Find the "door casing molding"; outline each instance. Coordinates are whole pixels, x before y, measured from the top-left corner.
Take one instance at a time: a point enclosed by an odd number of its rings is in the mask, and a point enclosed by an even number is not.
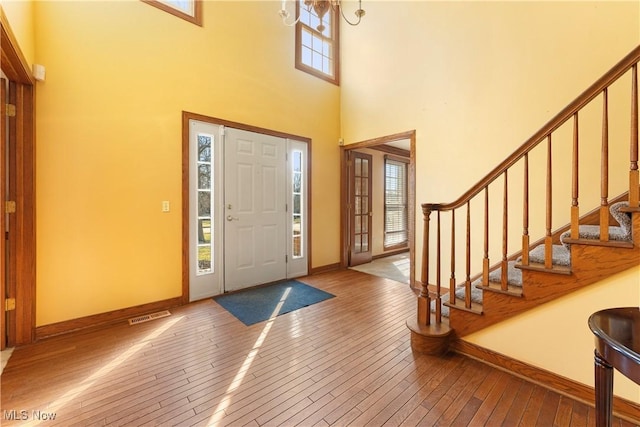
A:
[[[376,138],[362,141],[340,147],[341,153],[341,177],[340,175],[341,189],[340,205],[341,215],[340,239],[341,243],[340,268],[348,268],[349,244],[349,214],[347,209],[348,201],[348,168],[347,155],[349,151],[366,148],[372,148],[396,141],[405,140],[410,140],[410,146],[409,155],[410,161],[408,168],[408,188],[409,210],[408,214],[409,228],[408,232],[410,259],[410,286],[413,287],[415,280],[415,260],[416,256],[415,252],[416,202],[415,186],[416,180],[415,164],[416,158],[416,130],[408,131]]]
[[[16,106],[16,116],[9,119],[9,139],[10,149],[9,188],[8,199],[16,201],[16,213],[11,214],[8,245],[9,255],[7,268],[11,278],[8,288],[8,297],[16,297],[16,310],[10,312],[7,323],[8,331],[8,346],[17,346],[32,343],[35,337],[36,299],[36,249],[35,150],[35,82],[28,64],[10,27],[4,12],[0,6],[0,44],[2,48],[0,67],[9,81],[8,102]],[[6,215],[5,200],[0,202],[0,215]],[[6,286],[6,278],[3,274],[1,286]]]
[[[189,222],[190,215],[189,204],[189,174],[190,170],[189,153],[189,121],[194,120],[217,125],[288,139],[292,139],[306,143],[308,147],[308,258],[308,271],[311,272],[312,258],[312,182],[312,142],[310,138],[236,122],[195,113],[183,111],[182,116],[182,297],[182,303],[185,304],[189,302]]]

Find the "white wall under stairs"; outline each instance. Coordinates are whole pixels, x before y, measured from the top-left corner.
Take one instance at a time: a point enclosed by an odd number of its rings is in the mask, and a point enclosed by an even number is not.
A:
[[[594,386],[593,365],[594,338],[586,323],[591,313],[602,309],[627,306],[640,306],[640,265],[612,276],[598,283],[589,286],[500,323],[464,337],[464,340],[510,357],[590,386]],[[640,387],[616,371],[614,375],[614,394],[633,402],[640,403]]]

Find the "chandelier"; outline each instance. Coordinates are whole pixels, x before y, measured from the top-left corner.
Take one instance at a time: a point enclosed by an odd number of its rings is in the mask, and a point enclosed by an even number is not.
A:
[[[296,0],[304,4],[309,12],[313,11],[321,23],[317,26],[317,30],[322,33],[325,28],[323,21],[324,15],[331,9],[338,9],[345,22],[353,26],[358,25],[365,13],[361,6],[362,0],[358,0],[358,8],[355,12],[357,20],[351,22],[345,15],[341,5],[341,0]],[[300,16],[294,21],[290,23],[290,13],[285,9],[286,0],[283,0],[279,16],[281,17],[284,24],[290,26],[294,25],[300,20]]]

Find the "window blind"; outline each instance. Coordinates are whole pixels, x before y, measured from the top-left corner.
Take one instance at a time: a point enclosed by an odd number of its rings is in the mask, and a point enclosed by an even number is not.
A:
[[[408,240],[408,217],[407,194],[407,163],[389,158],[385,156],[385,198],[384,202],[385,210],[384,241],[384,246],[387,247],[406,244]]]

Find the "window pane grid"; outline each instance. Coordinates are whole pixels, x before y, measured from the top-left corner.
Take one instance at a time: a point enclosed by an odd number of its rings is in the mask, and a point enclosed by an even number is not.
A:
[[[207,274],[213,272],[213,244],[214,238],[213,234],[212,197],[212,177],[213,165],[212,150],[213,138],[211,135],[199,134],[197,137],[198,145],[197,168],[198,177],[197,202],[198,236],[196,245],[197,253],[197,264],[196,275]]]
[[[330,76],[333,76],[333,62],[332,58],[333,50],[333,43],[331,40],[321,36],[320,33],[313,31],[310,27],[303,26],[302,33],[302,63]]]
[[[336,12],[332,7],[325,13],[321,21],[311,6],[305,5],[303,0],[298,0],[299,19],[297,27],[298,43],[296,54],[296,66],[300,69],[311,73],[337,84],[338,64],[336,56],[338,52],[338,29],[335,25]]]
[[[292,200],[292,232],[291,236],[292,240],[292,256],[294,259],[303,257],[303,227],[304,221],[302,208],[303,204],[303,190],[304,186],[303,179],[302,151],[296,150],[292,152]]]
[[[385,159],[385,217],[384,240],[384,246],[392,246],[407,243],[408,239],[407,175],[407,167],[405,163],[388,159]]]

